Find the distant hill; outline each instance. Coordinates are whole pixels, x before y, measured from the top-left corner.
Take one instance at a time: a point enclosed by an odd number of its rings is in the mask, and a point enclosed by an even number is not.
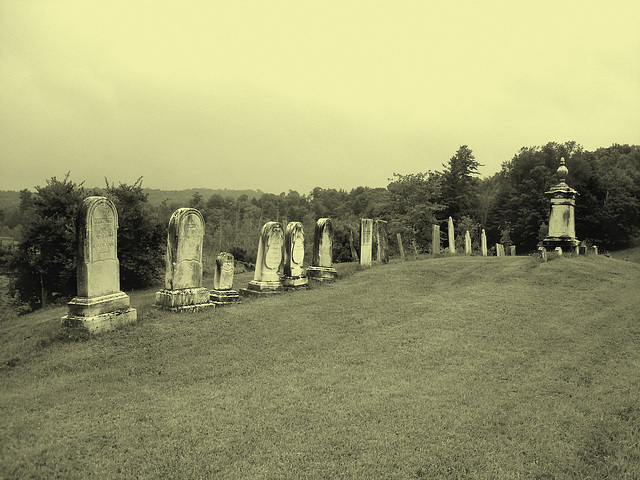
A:
[[[247,195],[249,199],[256,198],[260,198],[264,192],[257,190],[235,190],[221,189],[199,188],[195,188],[183,190],[167,190],[144,188],[144,192],[148,195],[148,200],[150,204],[157,205],[166,200],[169,204],[173,203],[186,204],[193,196],[197,192],[202,196],[205,202],[212,194],[218,194],[224,197],[235,199],[243,195]]]

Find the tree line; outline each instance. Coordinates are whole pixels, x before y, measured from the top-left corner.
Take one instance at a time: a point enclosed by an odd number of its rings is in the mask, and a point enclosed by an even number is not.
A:
[[[462,248],[464,231],[468,230],[477,249],[481,230],[485,228],[489,243],[515,244],[520,252],[532,251],[546,235],[550,200],[544,193],[558,181],[556,172],[561,157],[565,158],[569,173],[567,183],[579,192],[576,207],[576,234],[581,241],[605,249],[618,249],[631,245],[640,233],[640,146],[618,145],[587,152],[574,141],[561,144],[552,142],[543,146],[522,148],[491,177],[479,178],[480,165],[468,145],[462,145],[440,170],[405,174],[394,173],[386,188],[357,187],[349,191],[317,187],[305,195],[293,190],[277,195],[268,193],[252,198],[245,194],[231,198],[217,193],[205,198],[196,191],[185,205],[165,201],[152,205],[142,187],[142,177],[132,184],[106,184],[104,188],[89,189],[70,180],[68,173],[61,181],[54,177],[33,193],[25,189],[20,192],[18,248],[12,252],[0,252],[0,265],[12,277],[12,290],[15,300],[34,308],[75,295],[75,216],[80,201],[88,195],[104,195],[114,201],[119,213],[118,249],[121,271],[121,285],[124,290],[143,288],[157,283],[163,276],[167,226],[170,216],[177,208],[188,206],[200,210],[205,219],[205,275],[219,252],[226,251],[248,265],[255,263],[260,228],[267,221],[302,221],[308,239],[309,259],[314,226],[317,218],[330,217],[335,225],[334,257],[336,262],[352,261],[359,246],[359,226],[361,217],[387,220],[391,252],[397,251],[396,234],[400,232],[405,248],[420,253],[429,253],[433,224],[444,225],[449,216],[454,218],[458,240]],[[0,228],[5,217],[0,209]]]

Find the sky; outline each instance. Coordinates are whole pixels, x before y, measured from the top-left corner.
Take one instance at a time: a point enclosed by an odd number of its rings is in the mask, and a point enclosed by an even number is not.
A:
[[[29,189],[70,172],[71,181],[102,187],[106,176],[110,183],[133,183],[142,175],[144,187],[165,189],[218,188],[308,193],[316,186],[349,190],[358,186],[385,187],[394,173],[407,174],[441,169],[461,145],[468,145],[481,165],[481,176],[492,175],[521,148],[574,140],[589,150],[617,143],[640,144],[640,11],[639,1],[454,1],[409,0],[241,1],[0,0],[0,190]]]

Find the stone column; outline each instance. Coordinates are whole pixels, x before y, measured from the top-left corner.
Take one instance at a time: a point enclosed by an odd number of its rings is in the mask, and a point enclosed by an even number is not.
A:
[[[568,171],[566,167],[564,158],[561,158],[560,165],[557,171],[560,180],[558,184],[554,185],[546,194],[551,196],[551,208],[549,218],[549,232],[546,238],[542,241],[542,246],[548,249],[558,247],[562,247],[565,251],[570,251],[579,244],[575,232],[575,199],[577,195],[577,191],[567,185],[565,181]]]
[[[312,260],[312,265],[307,268],[307,277],[320,281],[333,280],[337,277],[337,272],[332,263],[333,227],[330,218],[321,218],[316,222],[314,234],[314,240]]]
[[[361,219],[360,236],[360,265],[365,266],[371,266],[372,262],[372,241],[373,219]]]
[[[436,255],[440,253],[440,227],[441,226],[433,224],[432,235],[432,255]]]
[[[465,254],[467,255],[471,255],[472,251],[472,246],[470,234],[468,230],[467,230],[465,234]]]
[[[482,229],[481,236],[481,248],[482,256],[487,256],[487,241],[486,234],[484,229]]]
[[[202,260],[202,248],[204,233],[204,218],[198,210],[191,208],[180,208],[174,212],[170,220],[168,229],[165,277],[165,288],[156,293],[156,305],[162,308],[174,311],[189,311],[207,308],[216,306],[210,300],[210,293],[208,289],[202,286],[203,265]]]
[[[117,239],[118,215],[114,204],[105,197],[93,196],[84,199],[78,211],[76,223],[77,250],[76,257],[77,295],[68,304],[69,314],[61,319],[64,327],[85,329],[91,333],[99,333],[137,320],[137,311],[130,307],[130,298],[120,290],[119,263],[117,256]]]

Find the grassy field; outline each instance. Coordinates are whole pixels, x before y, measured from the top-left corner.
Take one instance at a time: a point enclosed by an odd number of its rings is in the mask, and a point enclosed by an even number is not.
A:
[[[272,298],[247,300],[240,305],[197,314],[172,314],[152,308],[154,291],[133,292],[132,302],[140,318],[136,324],[92,338],[63,335],[58,323],[66,308],[51,309],[22,317],[6,316],[0,324],[0,478],[593,478],[640,478],[640,264],[602,257],[558,258],[543,265],[533,257],[459,257],[416,260],[376,266],[362,271],[352,265],[339,266],[347,275],[335,283]],[[246,286],[248,273],[237,281]]]

